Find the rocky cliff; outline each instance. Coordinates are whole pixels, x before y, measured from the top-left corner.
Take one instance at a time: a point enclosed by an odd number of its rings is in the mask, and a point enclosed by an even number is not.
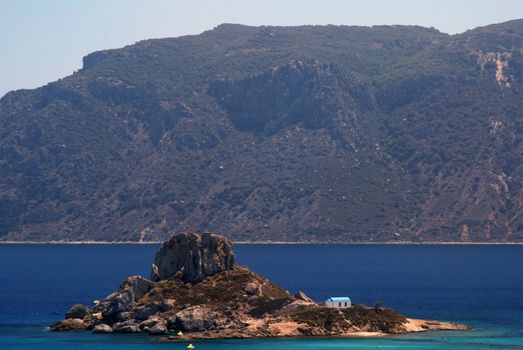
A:
[[[224,237],[208,233],[201,235],[189,233],[174,235],[157,253],[155,261],[161,260],[171,268],[162,279],[153,274],[159,281],[151,281],[139,276],[133,276],[126,279],[117,291],[91,306],[75,305],[66,313],[64,320],[51,325],[52,331],[88,330],[98,333],[130,333],[145,332],[155,335],[185,333],[185,335],[166,338],[172,340],[204,338],[231,338],[293,336],[327,336],[374,335],[445,329],[452,330],[465,330],[467,326],[442,322],[409,319],[389,308],[369,308],[359,305],[343,310],[330,309],[310,299],[302,291],[292,295],[246,267],[234,265],[232,247],[229,241]],[[186,258],[198,256],[196,260]]]
[[[235,259],[232,249],[232,242],[224,237],[210,233],[205,233],[201,235],[191,233],[174,235],[169,241],[165,242],[157,253],[155,257],[151,275],[151,280],[156,281],[161,281],[178,274],[184,282],[190,282],[194,283],[199,282],[208,276],[227,270],[233,269],[235,263]]]
[[[470,30],[458,35],[447,35],[434,29],[415,26],[350,27],[346,26],[253,27],[225,24],[195,36],[142,41],[120,49],[100,51],[86,56],[82,70],[37,89],[10,92],[0,99],[0,240],[53,241],[165,241],[173,231],[225,232],[236,241],[370,242],[523,241],[523,19]]]

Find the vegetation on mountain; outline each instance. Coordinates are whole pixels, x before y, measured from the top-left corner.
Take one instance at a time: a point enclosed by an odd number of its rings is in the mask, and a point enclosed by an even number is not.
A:
[[[345,26],[253,27],[225,23],[200,35],[142,41],[120,49],[100,51],[86,56],[81,71],[37,89],[12,91],[0,99],[0,240],[63,241],[161,241],[173,231],[222,231],[239,241],[465,241],[523,241],[522,155],[523,151],[523,19],[470,30],[458,35],[448,35],[431,28],[412,26],[349,27]]]

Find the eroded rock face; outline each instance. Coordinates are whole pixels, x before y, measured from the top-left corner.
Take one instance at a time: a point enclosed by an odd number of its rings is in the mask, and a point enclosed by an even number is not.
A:
[[[167,327],[167,321],[164,319],[158,316],[152,316],[146,320],[141,323],[140,322],[139,328],[144,331],[149,333],[150,334],[155,335],[164,334],[168,332]]]
[[[196,283],[207,277],[226,270],[233,269],[235,262],[235,258],[232,249],[232,242],[226,238],[222,236],[210,233],[205,233],[201,235],[190,233],[182,233],[174,236],[168,241],[164,243],[156,255],[150,278],[154,281],[164,280],[180,272],[183,281],[187,282]]]
[[[132,292],[133,300],[135,301],[140,299],[154,286],[153,282],[142,277],[142,276],[137,275],[133,276],[127,278],[122,284],[119,289],[120,291],[128,289]]]
[[[298,291],[294,296],[296,299],[307,302],[312,303],[314,303],[314,301],[310,298],[302,291]]]
[[[93,329],[93,333],[112,333],[113,331],[113,330],[110,325],[104,324],[98,324],[100,325],[96,325]]]
[[[87,327],[82,319],[74,318],[69,318],[71,319],[66,319],[58,322],[51,325],[50,328],[53,331],[70,331],[83,330],[87,329]]]
[[[126,317],[121,315],[122,314],[131,311],[133,299],[131,290],[125,290],[117,293],[113,296],[108,297],[108,307],[104,310],[103,315],[105,319],[115,317],[119,314],[121,319]]]
[[[133,320],[126,320],[128,321],[119,322],[113,325],[112,328],[114,332],[123,333],[135,333],[140,332],[139,325]]]
[[[66,319],[82,319],[89,314],[90,314],[91,310],[87,306],[80,304],[75,304],[68,310],[65,316]]]
[[[134,309],[134,314],[136,319],[141,320],[145,320],[154,315],[155,315],[160,312],[161,308],[161,303],[159,302],[149,302],[141,306]]]
[[[248,283],[244,289],[249,295],[260,295],[261,293],[261,287],[259,284],[252,282]]]
[[[124,280],[117,291],[111,294],[101,301],[96,303],[93,307],[92,311],[96,313],[101,313],[104,320],[110,323],[116,321],[124,321],[130,319],[133,315],[131,312],[136,301],[141,299],[154,285],[155,283],[140,276],[132,276]]]
[[[218,313],[204,306],[195,306],[186,309],[177,313],[175,322],[176,328],[181,329],[187,331],[201,331],[214,328],[218,325],[220,316]]]

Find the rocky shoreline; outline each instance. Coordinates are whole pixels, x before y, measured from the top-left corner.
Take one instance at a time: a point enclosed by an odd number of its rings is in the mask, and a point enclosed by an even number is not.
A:
[[[100,301],[95,301],[91,307],[76,304],[65,314],[65,319],[50,326],[51,331],[87,330],[96,333],[135,333],[144,332],[154,335],[165,335],[164,341],[198,339],[279,337],[300,336],[371,336],[440,330],[468,330],[468,325],[436,321],[410,319],[389,308],[370,308],[360,305],[345,309],[333,309],[309,299],[302,291],[293,295],[245,267],[236,265],[231,241],[219,235],[208,233],[201,234],[183,233],[174,236],[162,245],[155,257],[150,279],[134,276],[127,278],[116,291]]]

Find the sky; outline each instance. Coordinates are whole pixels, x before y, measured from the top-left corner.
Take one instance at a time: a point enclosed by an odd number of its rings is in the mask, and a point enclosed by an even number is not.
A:
[[[122,0],[0,0],[0,96],[11,90],[37,87],[71,74],[81,68],[83,56],[97,50],[121,47],[145,39],[197,34],[223,23],[237,23],[251,25],[292,25],[315,24],[358,25],[400,24],[433,27],[450,34],[456,34],[476,27],[523,17],[523,0],[308,0]]]

